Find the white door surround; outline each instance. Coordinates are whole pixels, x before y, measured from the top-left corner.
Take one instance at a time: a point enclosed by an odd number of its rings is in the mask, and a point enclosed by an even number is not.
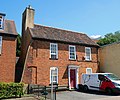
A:
[[[79,66],[75,65],[69,65],[68,68],[68,80],[69,90],[71,90],[70,77],[70,69],[75,69],[76,77],[76,87],[78,90],[78,86],[79,76]]]

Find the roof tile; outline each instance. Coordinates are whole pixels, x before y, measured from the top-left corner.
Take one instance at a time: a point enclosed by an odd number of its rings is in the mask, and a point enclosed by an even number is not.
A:
[[[45,39],[57,41],[67,42],[79,44],[83,44],[95,46],[99,46],[93,41],[92,42],[92,38],[91,40],[86,34],[70,31],[61,29],[49,27],[48,26],[36,25],[35,23],[34,28],[30,28],[32,37],[34,38]]]

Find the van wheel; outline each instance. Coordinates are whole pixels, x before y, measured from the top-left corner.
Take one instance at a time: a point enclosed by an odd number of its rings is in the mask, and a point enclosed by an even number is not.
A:
[[[111,88],[106,88],[106,93],[108,94],[112,94],[113,92]]]
[[[83,88],[84,92],[87,92],[89,90],[87,85],[84,85]]]

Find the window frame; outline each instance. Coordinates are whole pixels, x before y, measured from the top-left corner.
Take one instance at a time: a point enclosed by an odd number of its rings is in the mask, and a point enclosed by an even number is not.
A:
[[[56,43],[50,43],[50,58],[53,59],[58,59],[58,44]],[[55,45],[56,47],[56,53],[51,53],[52,49],[51,51],[52,45]],[[56,55],[56,58],[52,58],[52,55]]]
[[[58,71],[58,67],[51,67],[50,70],[50,85],[52,81],[51,79],[53,78],[51,78],[52,72],[51,74],[52,70],[53,70],[57,69],[57,82],[55,82],[56,83],[58,84]],[[54,83],[54,80],[53,82]]]
[[[92,70],[92,68],[86,68],[86,74],[90,74],[93,73]],[[88,73],[87,69],[88,71],[88,69],[91,70],[91,73]]]
[[[72,60],[76,60],[76,46],[72,45],[69,45],[69,59]],[[70,49],[72,46],[74,49],[74,58],[71,58],[70,52],[71,54]]]
[[[89,47],[85,47],[85,60],[87,61],[91,61],[92,60],[91,55],[91,48]],[[91,59],[87,59],[87,54],[86,49],[88,49],[90,50],[89,53],[90,51],[89,56],[90,54],[89,58]]]

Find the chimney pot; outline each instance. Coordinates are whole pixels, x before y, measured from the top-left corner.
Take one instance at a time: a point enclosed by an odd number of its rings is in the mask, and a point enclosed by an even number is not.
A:
[[[27,6],[29,7],[27,8],[32,9],[32,6],[30,5]]]

